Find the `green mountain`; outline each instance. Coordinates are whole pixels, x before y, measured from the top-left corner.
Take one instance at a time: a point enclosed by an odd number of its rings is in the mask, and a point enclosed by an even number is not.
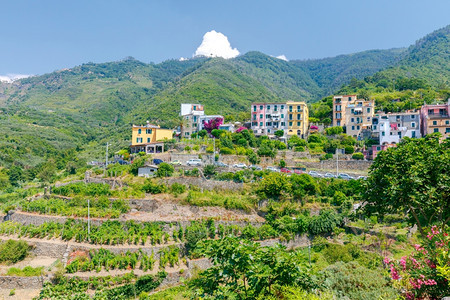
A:
[[[348,83],[352,78],[361,79],[395,64],[401,59],[402,55],[406,52],[406,48],[397,48],[399,49],[379,50],[372,50],[346,55],[341,55],[334,57],[321,59],[297,61],[292,62],[305,69],[311,77],[323,91],[323,96],[333,93],[343,85]]]
[[[408,48],[403,57],[397,64],[377,74],[378,77],[385,77],[390,79],[394,79],[402,77],[414,77],[426,80],[426,82],[434,86],[445,87],[450,86],[450,24],[427,35]]]

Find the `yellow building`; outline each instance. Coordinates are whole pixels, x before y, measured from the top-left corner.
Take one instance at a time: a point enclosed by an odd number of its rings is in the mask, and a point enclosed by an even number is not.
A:
[[[287,133],[289,136],[296,135],[303,138],[305,137],[308,131],[309,125],[309,117],[308,108],[305,102],[295,102],[286,102],[286,106],[287,110],[286,114],[287,120],[286,119],[287,125]]]
[[[157,153],[164,152],[164,145],[163,141],[166,139],[171,139],[173,136],[173,130],[169,129],[163,129],[156,125],[153,125],[148,123],[145,125],[132,125],[132,140],[130,148],[131,148],[131,153],[145,152],[148,153]]]

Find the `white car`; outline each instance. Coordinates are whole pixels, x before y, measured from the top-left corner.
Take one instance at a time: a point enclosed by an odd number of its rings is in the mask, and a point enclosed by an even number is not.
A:
[[[315,171],[310,171],[307,173],[311,176],[316,177],[320,177],[319,173]]]
[[[331,173],[327,173],[323,176],[326,178],[336,178],[336,175],[335,175]]]
[[[270,166],[266,168],[266,170],[275,172],[279,172],[280,171],[276,168],[272,166]]]
[[[187,161],[186,164],[188,166],[202,166],[202,160],[200,159],[191,159]]]
[[[245,169],[247,167],[246,164],[242,163],[237,163],[239,164],[234,164],[233,167],[238,168],[244,168]]]

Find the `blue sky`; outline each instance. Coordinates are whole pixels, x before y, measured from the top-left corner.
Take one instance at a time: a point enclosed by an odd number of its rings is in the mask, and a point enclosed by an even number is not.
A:
[[[275,56],[284,55],[289,59],[321,58],[373,49],[383,49],[408,46],[423,36],[450,23],[450,0],[348,0],[270,1],[266,0],[214,1],[193,0],[187,1],[171,0],[151,1],[79,0],[75,1],[47,0],[0,0],[0,74],[40,74],[89,62],[102,62],[119,60],[130,55],[144,62],[160,62],[170,58],[192,57],[206,32],[215,30],[227,36],[233,48],[237,48],[240,53],[256,50]]]

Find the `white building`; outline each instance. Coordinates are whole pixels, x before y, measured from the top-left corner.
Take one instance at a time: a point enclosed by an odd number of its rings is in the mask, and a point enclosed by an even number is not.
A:
[[[420,115],[418,111],[408,111],[403,113],[392,113],[384,114],[386,113],[376,114],[372,119],[372,127],[373,137],[379,140],[379,145],[398,144],[403,137],[417,138],[421,137],[420,128]]]
[[[180,115],[184,120],[182,128],[180,128],[181,134],[183,138],[190,138],[192,134],[197,132],[203,129],[203,123],[215,118],[224,118],[220,115],[205,115],[204,109],[203,105],[197,104],[181,104],[181,110]]]

